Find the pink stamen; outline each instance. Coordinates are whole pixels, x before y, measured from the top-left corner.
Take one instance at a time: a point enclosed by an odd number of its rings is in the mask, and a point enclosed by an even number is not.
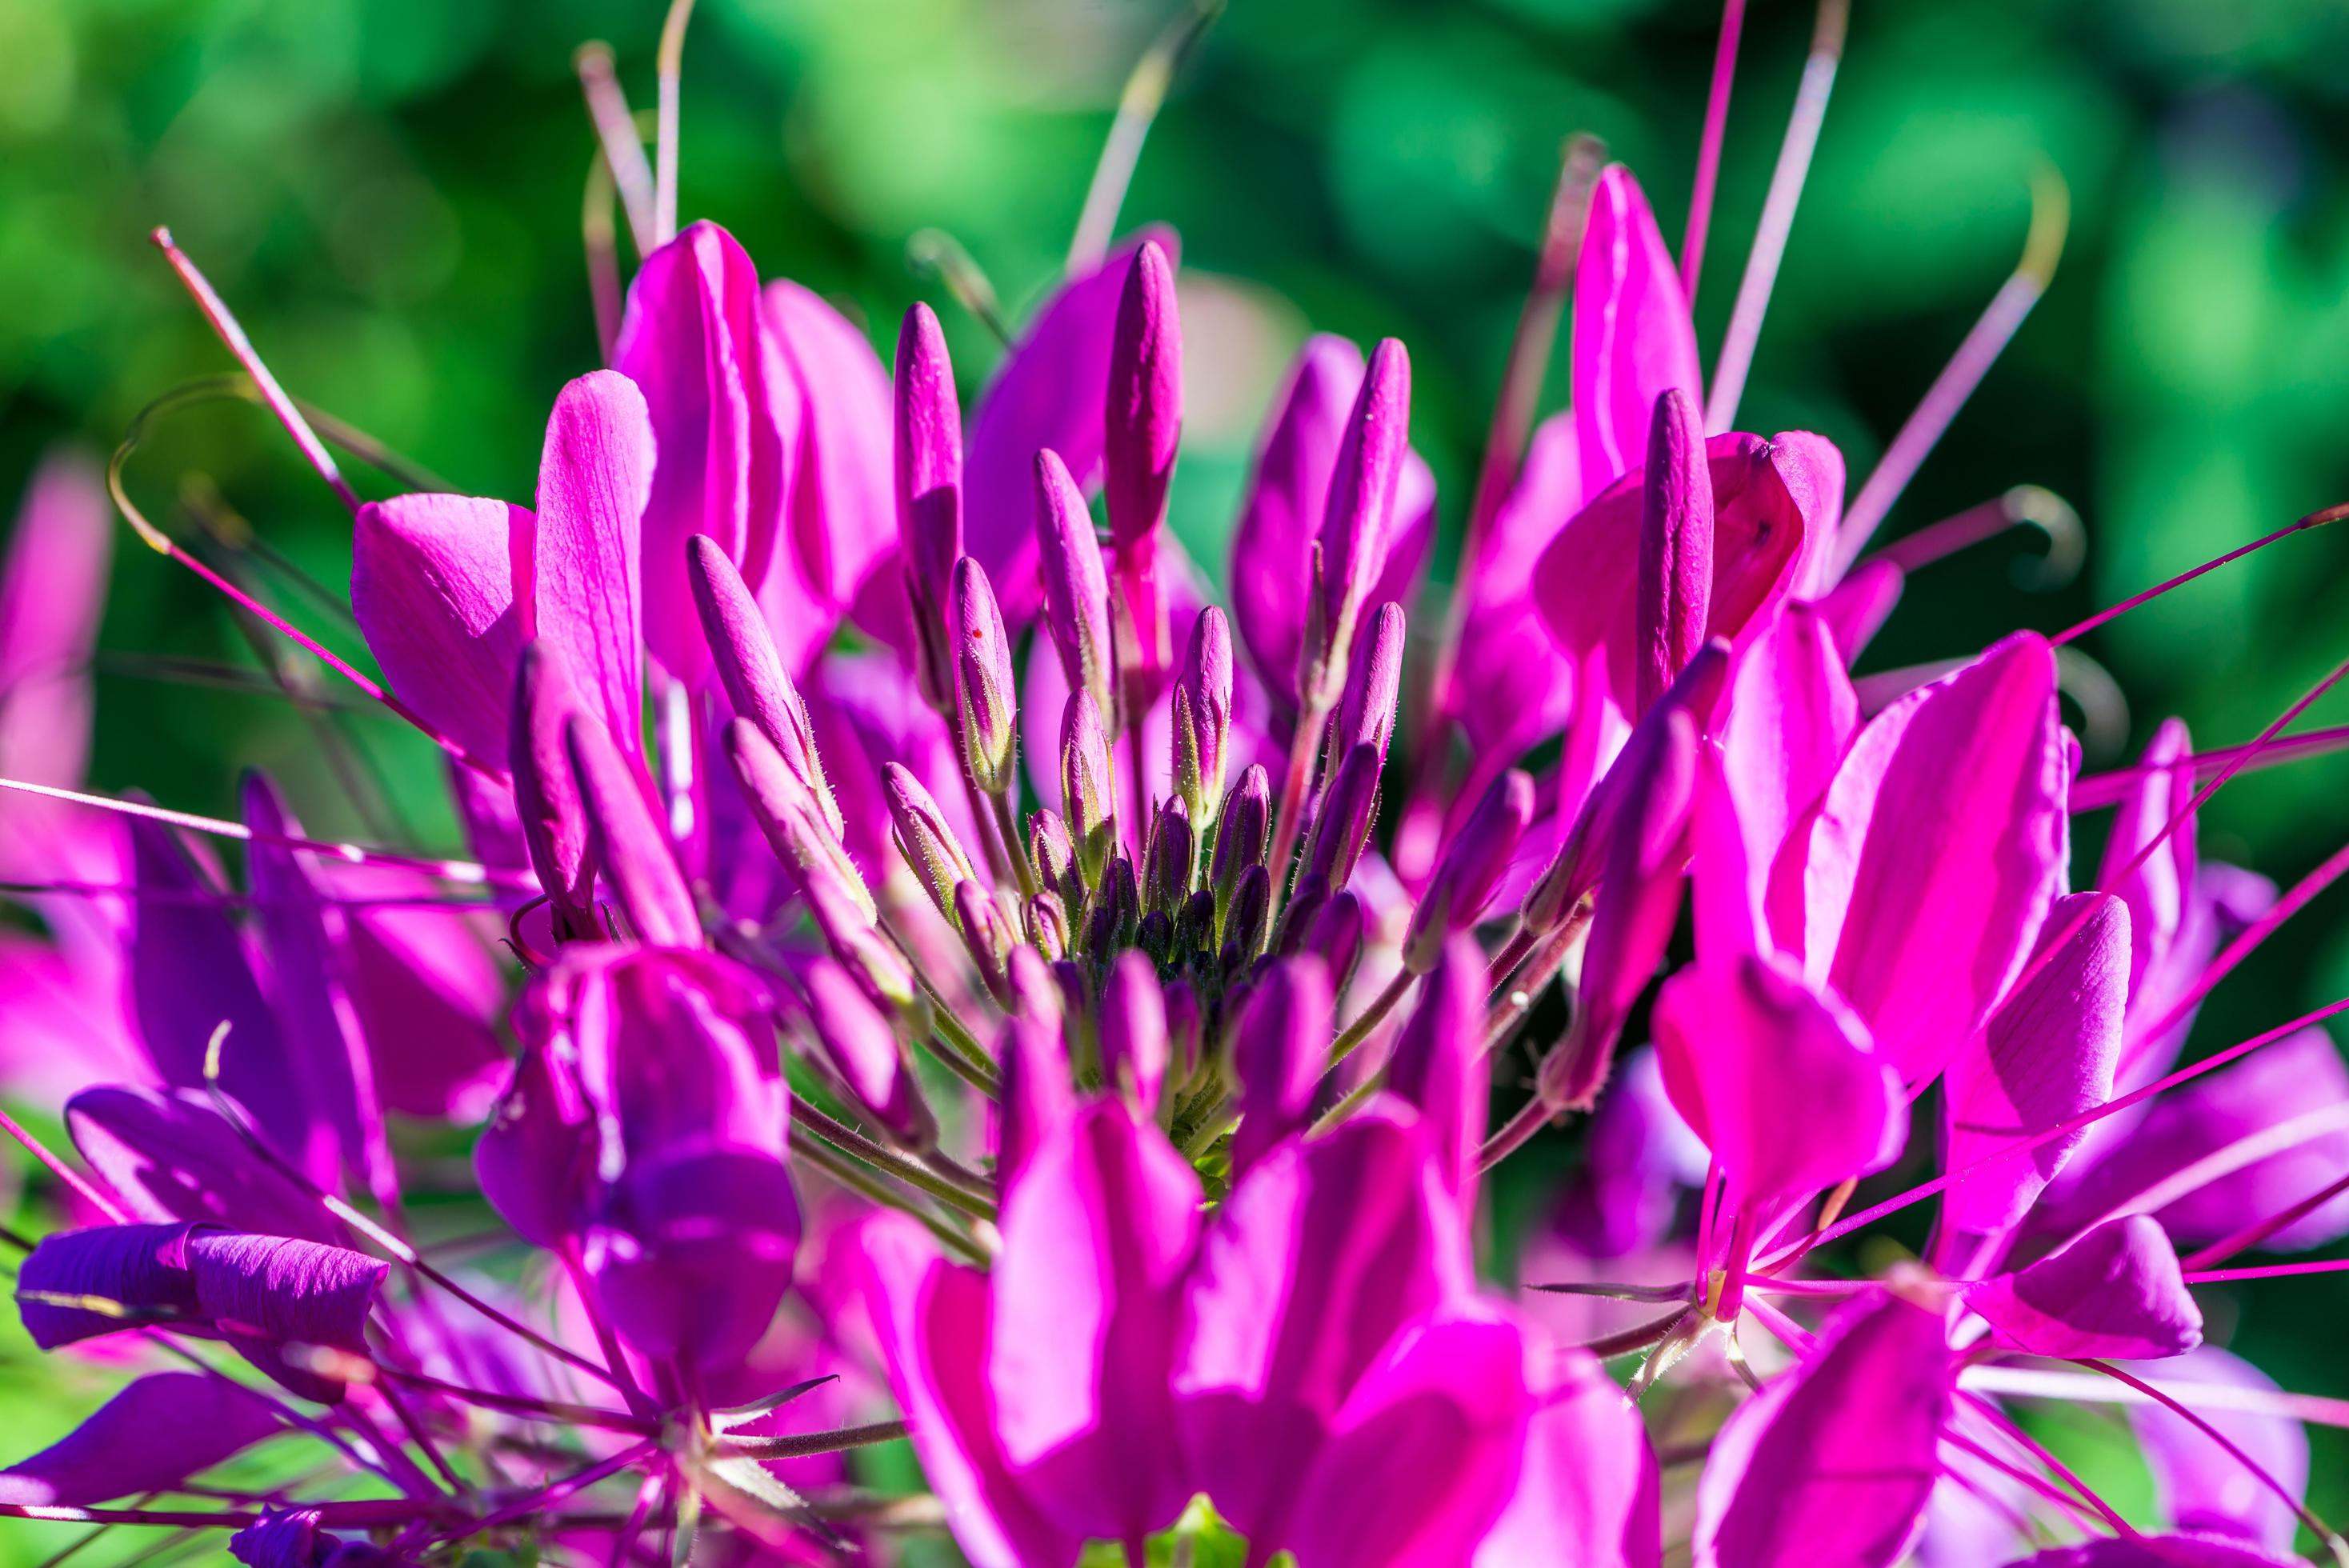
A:
[[[316,852],[347,863],[388,865],[416,870],[456,882],[527,888],[536,886],[529,873],[487,867],[478,862],[417,856],[342,841],[327,841],[290,835],[259,833],[242,823],[185,812],[151,804],[78,791],[26,780],[0,778],[0,788],[157,821],[219,837]]]
[[[1948,1171],[1851,1215],[1802,1241],[1796,1247],[1773,1255],[1758,1267],[1767,1273],[1812,1245],[1829,1243],[1943,1191],[1955,1182],[1998,1163],[2062,1138],[2226,1065],[2304,1028],[2349,1009],[2347,996],[2282,1024],[2134,1091],[2002,1148],[1954,1171]]]
[[[2157,1213],[2213,1182],[2328,1133],[2349,1130],[2349,1102],[2338,1102],[2313,1109],[2223,1145],[2137,1193],[2111,1204],[2096,1221],[2080,1227],[2082,1232],[2095,1229],[2095,1225],[2133,1213]]]
[[[2045,1447],[2028,1435],[1991,1401],[1976,1394],[1963,1393],[1959,1397],[2002,1438],[2013,1444],[2056,1479],[2120,1536],[2134,1537],[2137,1532],[2118,1513]],[[1950,1432],[1949,1440],[1971,1449],[1968,1440]],[[1990,1459],[1988,1454],[1974,1449],[1979,1457]]]
[[[607,169],[628,221],[633,242],[640,257],[655,246],[656,182],[636,123],[616,73],[613,54],[608,45],[597,41],[582,44],[574,55],[574,67]]]
[[[2148,775],[2189,767],[2197,779],[2209,776],[2253,748],[2247,746],[2232,746],[2193,753],[2160,763],[2139,763],[2075,780],[2068,797],[2074,814],[2117,805]],[[2251,770],[2349,749],[2349,724],[2321,728],[2271,740],[2250,766]]]
[[[1692,308],[1696,297],[1715,191],[1745,0],[1725,0],[1711,81],[1706,116],[1681,256],[1681,275],[1684,297]]]
[[[1718,356],[1706,412],[1706,428],[1712,435],[1726,432],[1733,423],[1791,227],[1816,148],[1841,55],[1848,11],[1848,0],[1820,0],[1811,45],[1726,333]]]
[[[169,905],[196,905],[248,908],[305,908],[323,903],[345,910],[375,908],[438,909],[457,912],[497,911],[501,906],[492,901],[422,895],[389,895],[357,898],[326,895],[314,899],[267,899],[229,891],[185,891],[141,888],[132,883],[106,883],[65,880],[36,882],[0,882],[0,895],[26,898],[65,895],[96,898],[117,897]]]
[[[2349,1429],[2349,1399],[2218,1384],[2180,1383],[2164,1389],[2179,1403],[2202,1409],[2232,1411]],[[2124,1391],[2109,1382],[2081,1374],[2030,1367],[1980,1367],[1969,1368],[1961,1377],[1962,1386],[1997,1393],[2078,1403],[2083,1400],[2127,1404],[2149,1402],[2147,1397]]]
[[[2349,1176],[2345,1176],[2286,1209],[2207,1246],[2180,1260],[2184,1267],[2189,1270],[2206,1268],[2254,1246],[2314,1212],[2349,1190]]]
[[[2131,610],[2161,596],[2209,573],[2297,532],[2325,525],[2349,516],[2349,502],[2314,511],[2261,538],[2193,568],[2093,615],[2049,639],[2058,647],[2077,638]]]
[[[1107,253],[1123,204],[1149,132],[1181,67],[1223,9],[1224,0],[1195,0],[1157,36],[1135,64],[1123,87],[1117,109],[1088,189],[1066,260],[1065,273],[1071,278],[1093,272]]]
[[[2112,1364],[2098,1359],[2084,1358],[2077,1364],[2111,1377],[2149,1398],[2190,1424],[2224,1450],[2265,1488],[2277,1495],[2340,1561],[2344,1555],[2344,1546],[2339,1536],[2302,1501],[2297,1491],[2286,1485],[2209,1420],[2153,1385]]]
[[[1888,448],[1881,460],[1851,502],[1837,534],[1830,568],[1832,578],[1840,580],[2045,290],[2060,256],[2068,222],[2068,192],[2051,170],[2033,181],[2032,220],[2022,259]]]
[[[2045,591],[2067,584],[2075,575],[2085,553],[2085,531],[2076,511],[2060,497],[2038,485],[2023,485],[1910,533],[1875,552],[1868,559],[1889,562],[1907,574],[2019,526],[2037,527],[2048,542],[2045,553],[2034,561],[2026,556],[2016,561],[2017,577],[2028,577],[2023,585],[2033,591]]]
[[[2189,1284],[2199,1284],[2331,1274],[2349,1270],[2349,1259],[2335,1259],[2293,1264],[2255,1266],[2233,1269],[2192,1271],[2182,1276]]]
[[[229,308],[194,263],[180,250],[167,228],[159,227],[151,232],[150,240],[160,249],[218,335],[259,388],[266,403],[318,474],[355,514],[361,504],[322,441],[261,358]]]

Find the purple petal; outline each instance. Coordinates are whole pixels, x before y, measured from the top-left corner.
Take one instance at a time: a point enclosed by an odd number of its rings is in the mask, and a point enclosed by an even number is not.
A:
[[[1830,978],[1911,1086],[1930,1080],[1978,1027],[2023,965],[2050,901],[2061,886],[2066,854],[2067,752],[2056,713],[2054,658],[2044,641],[2028,633],[2009,637],[1953,675],[1903,696],[1863,729],[1832,782],[1808,846],[1806,967],[1814,979]]]
[[[1947,1169],[1957,1171],[2109,1099],[2120,1046],[2131,921],[2127,905],[2096,893],[2058,898],[2051,907],[2040,947],[2085,914],[2082,924],[2029,983],[2002,1003],[1988,1025],[1950,1061],[1945,1088]],[[1959,1234],[1994,1235],[2019,1222],[2085,1136],[2084,1130],[1999,1161],[1952,1184],[1944,1200],[1945,1224]]]
[[[758,276],[745,252],[724,230],[703,221],[646,257],[633,281],[611,363],[644,394],[658,456],[643,519],[641,583],[645,642],[669,675],[696,683],[708,665],[685,574],[685,543],[696,532],[712,536],[756,589],[772,562],[782,512],[784,448],[775,401],[792,397],[760,317]]]
[[[1908,1550],[1940,1469],[1936,1450],[1952,1408],[1954,1374],[1940,1315],[1892,1295],[1847,1306],[1830,1325],[1809,1357],[1737,1409],[1715,1439],[1698,1485],[1693,1541],[1695,1568],[1803,1568],[1827,1563],[1841,1568],[1889,1568]]]
[[[1467,578],[1468,603],[1463,623],[1475,633],[1462,639],[1454,675],[1454,712],[1478,750],[1516,753],[1564,727],[1575,709],[1575,670],[1544,626],[1534,595],[1535,571],[1545,546],[1578,508],[1578,431],[1571,411],[1547,418],[1534,432],[1515,485],[1491,521],[1475,573]]]
[[[2184,1283],[2176,1253],[2158,1222],[2141,1213],[2101,1225],[2063,1249],[2017,1272],[1985,1279],[1965,1291],[1966,1305],[1990,1323],[2000,1343],[2034,1355],[2063,1358],[2156,1359],[2182,1355],[2202,1340],[2202,1315]]]
[[[1661,393],[1677,389],[1695,407],[1702,402],[1694,331],[1674,265],[1640,185],[1627,169],[1618,163],[1604,170],[1593,192],[1573,291],[1571,399],[1578,425],[1580,478],[1586,500],[1639,465],[1647,442],[1651,416]]]
[[[1072,1534],[1134,1542],[1172,1524],[1194,1491],[1175,1446],[1168,1384],[1184,1281],[1199,1232],[1200,1187],[1188,1164],[1156,1130],[1119,1101],[1089,1105],[1037,1147],[1005,1195],[1001,1222],[1004,1244],[991,1279],[993,1319],[986,1366],[999,1438],[1010,1470],[1043,1511]]]
[[[569,383],[559,395],[549,420],[540,468],[532,632],[558,655],[590,706],[626,756],[642,752],[642,610],[639,589],[642,524],[655,474],[654,434],[644,397],[627,377],[614,371],[597,371]]]
[[[578,1066],[582,1088],[605,1123],[605,1170],[705,1139],[781,1154],[789,1099],[778,1070],[769,996],[756,974],[714,954],[649,948],[575,948],[545,980],[549,1017]]]
[[[2306,1560],[2292,1554],[2269,1553],[2228,1541],[2198,1536],[2176,1535],[2107,1539],[2043,1553],[2010,1564],[2008,1568],[2293,1568]]]
[[[790,490],[783,527],[801,580],[812,591],[827,624],[859,603],[898,547],[892,461],[893,398],[889,374],[863,332],[818,294],[792,281],[779,280],[767,284],[761,297],[763,319],[787,372],[799,385],[802,414],[789,462]],[[879,635],[897,626],[902,610],[866,629]]]
[[[101,1086],[78,1093],[66,1106],[66,1123],[76,1150],[134,1217],[146,1220],[207,1222],[243,1231],[341,1243],[346,1235],[316,1199],[253,1151],[203,1097],[191,1091]]]
[[[1099,476],[1104,447],[1104,401],[1116,314],[1128,273],[1143,242],[1156,242],[1175,264],[1180,253],[1171,231],[1153,229],[1113,252],[1096,271],[1069,281],[1042,306],[982,396],[972,418],[966,447],[964,550],[978,559],[1003,593],[1002,611],[1009,624],[1022,625],[1036,614],[1038,573],[1033,516],[1032,467],[1037,451],[1048,449],[1060,455],[1081,487],[1090,487]]]
[[[701,1147],[633,1162],[611,1191],[604,1214],[588,1234],[587,1259],[597,1294],[613,1326],[636,1352],[654,1361],[678,1361],[700,1372],[731,1369],[766,1333],[790,1285],[802,1228],[798,1200],[783,1161],[761,1149]]]
[[[1174,1378],[1177,1426],[1191,1460],[1193,1479],[1241,1532],[1259,1541],[1279,1541],[1302,1480],[1355,1387],[1402,1331],[1447,1304],[1463,1301],[1471,1288],[1465,1232],[1410,1121],[1371,1107],[1318,1140],[1277,1148],[1240,1179],[1208,1232],[1189,1284]]]
[[[2299,1530],[2298,1517],[2286,1501],[2204,1430],[2172,1410],[2152,1404],[2132,1404],[2127,1410],[2154,1481],[2158,1516],[2177,1529],[2228,1537],[2282,1554],[2289,1553]],[[2304,1496],[2312,1469],[2306,1428],[2291,1417],[2221,1409],[2197,1409],[2200,1417],[2295,1496]],[[2166,1388],[2177,1390],[2179,1384],[2206,1384],[2270,1397],[2281,1392],[2276,1383],[2252,1365],[2223,1350],[2207,1346],[2140,1373]]]
[[[1357,1385],[1303,1480],[1282,1539],[1301,1568],[1404,1568],[1408,1565],[1465,1563],[1500,1512],[1532,1413],[1524,1333],[1511,1321],[1462,1316],[1419,1326]]]
[[[598,1173],[598,1135],[595,1117],[573,1068],[551,1052],[544,1038],[533,1038],[533,1025],[520,1024],[525,1041],[509,1082],[474,1146],[473,1167],[481,1191],[497,1215],[525,1240],[553,1252],[574,1245],[606,1184]],[[522,1012],[526,1021],[536,1005],[527,996]]]
[[[26,1333],[44,1350],[116,1332],[139,1323],[186,1321],[197,1316],[196,1292],[186,1264],[190,1226],[183,1224],[128,1224],[55,1233],[42,1239],[22,1264],[15,1292]]]
[[[1871,1047],[1864,1026],[1833,999],[1812,993],[1797,977],[1768,959],[1748,956],[1728,965],[1694,965],[1666,982],[1655,1006],[1655,1028],[1663,1082],[1673,1104],[1723,1168],[1733,1202],[1760,1206],[1816,1191],[1888,1166],[1899,1153],[1907,1126],[1899,1081],[1889,1062]]]
[[[288,1358],[288,1346],[313,1346],[367,1355],[365,1327],[389,1264],[347,1249],[297,1240],[217,1232],[199,1227],[187,1238],[186,1257],[198,1310],[254,1366],[299,1396],[326,1404],[341,1399],[344,1384]]]
[[[429,724],[481,763],[494,767],[507,757],[507,711],[533,595],[535,518],[526,510],[493,500],[419,492],[362,506],[354,525],[351,604],[358,626],[394,694]]]
[[[283,1429],[271,1401],[224,1377],[188,1371],[152,1373],[130,1382],[57,1442],[0,1470],[0,1502],[11,1505],[92,1505],[140,1493],[175,1491],[184,1481]]]
[[[1388,1062],[1386,1088],[1420,1111],[1434,1165],[1459,1195],[1472,1192],[1486,1120],[1490,1088],[1483,1046],[1489,966],[1473,938],[1460,934],[1444,945],[1440,961],[1426,978],[1418,1006],[1396,1040]]]
[[[505,1009],[507,976],[472,923],[442,909],[380,904],[347,911],[348,994],[367,1045],[381,1109],[410,1116],[478,1124],[496,1095],[508,1066],[508,1053],[498,1034]],[[374,868],[347,868],[334,878],[340,892],[361,896],[422,895],[440,891],[425,876]]]
[[[997,1054],[1002,1068],[1002,1095],[997,1168],[999,1179],[1008,1188],[1040,1148],[1075,1114],[1074,1088],[1057,1016],[1039,1017],[1037,1006],[1030,1001],[1006,1021],[999,1038]],[[1014,955],[1013,982],[1026,995],[1040,977],[1048,985],[1050,977],[1025,945]]]
[[[1546,1560],[1564,1542],[1575,1542],[1577,1568],[1659,1568],[1661,1559],[1658,1465],[1639,1413],[1594,1356],[1568,1350],[1540,1358],[1548,1362],[1535,1390],[1537,1398],[1509,1501],[1478,1549],[1473,1568],[1512,1568]]]
[[[867,1266],[874,1326],[926,1478],[942,1504],[957,1545],[976,1568],[1068,1568],[1077,1561],[1082,1542],[1050,1522],[1011,1477],[995,1428],[995,1413],[987,1373],[992,1312],[987,1275],[944,1262],[929,1237],[911,1219],[886,1214],[865,1222],[859,1233]]]

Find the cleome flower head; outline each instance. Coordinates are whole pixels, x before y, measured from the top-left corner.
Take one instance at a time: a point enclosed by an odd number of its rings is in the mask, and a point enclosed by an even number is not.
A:
[[[0,1087],[61,1122],[69,1150],[4,1123],[45,1168],[43,1234],[15,1236],[16,1305],[35,1345],[133,1374],[68,1437],[0,1470],[0,1513],[205,1532],[248,1565],[893,1562],[908,1534],[943,1535],[978,1568],[1219,1562],[1318,1568],[2261,1564],[2349,1549],[2307,1506],[2307,1420],[2344,1421],[2221,1348],[2206,1287],[2338,1264],[2221,1264],[2349,1235],[2349,1075],[2313,1012],[2179,1067],[2203,997],[2349,863],[2338,854],[2290,891],[2198,857],[2196,812],[2234,774],[2338,741],[2284,729],[2349,664],[2250,742],[2200,754],[2173,720],[2133,767],[2086,777],[2061,707],[2075,639],[2202,567],[2053,637],[2026,629],[1926,668],[1850,674],[1916,571],[2014,519],[2010,499],[1868,552],[1878,525],[2053,273],[2061,192],[2045,192],[2022,264],[1861,485],[1821,436],[1739,431],[1736,410],[1841,46],[1841,4],[1827,0],[1758,238],[1709,377],[1692,318],[1743,6],[1730,5],[1690,219],[1676,259],[1632,171],[1570,146],[1446,597],[1422,591],[1439,499],[1412,441],[1406,346],[1309,338],[1265,424],[1222,573],[1189,559],[1165,521],[1185,414],[1180,244],[1169,231],[1086,241],[965,411],[936,317],[916,304],[886,366],[854,323],[674,206],[680,4],[666,43],[658,160],[647,160],[604,52],[580,71],[640,259],[596,368],[554,394],[533,504],[443,492],[283,390],[190,257],[156,238],[264,402],[351,514],[350,615],[378,679],[132,507],[118,453],[112,490],[140,535],[440,748],[470,859],[315,839],[257,774],[233,822],[79,790],[108,521],[93,477],[62,462],[36,481],[0,583],[0,858],[41,932],[0,942]],[[2158,1483],[2154,1517],[2127,1518],[2051,1449],[2031,1412],[2049,1400],[2115,1405]],[[1570,407],[1537,423],[1531,399],[1569,303]],[[2093,885],[2073,887],[2073,819],[2115,812]],[[1106,157],[1085,232],[1110,233],[1130,153]],[[401,485],[362,500],[319,428]],[[1515,1257],[1495,1242],[1495,1196],[1538,1215]],[[1191,36],[1178,32],[1136,73],[1138,114]],[[239,888],[196,845],[243,841]],[[1929,1232],[1871,1228],[1932,1200]]]

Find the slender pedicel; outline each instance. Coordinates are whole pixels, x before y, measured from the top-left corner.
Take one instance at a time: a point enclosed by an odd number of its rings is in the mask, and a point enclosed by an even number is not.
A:
[[[1755,347],[1826,113],[1843,46],[1849,0],[1819,0],[1810,48],[1731,317],[1717,357],[1707,405],[1705,424],[1708,433],[1720,434],[1733,428]]]
[[[1106,255],[1124,199],[1150,129],[1173,83],[1224,8],[1225,0],[1194,0],[1164,27],[1136,62],[1125,82],[1115,115],[1088,188],[1063,270],[1073,279],[1095,270]]]
[[[678,226],[678,180],[681,65],[686,31],[694,8],[694,0],[672,0],[660,34],[657,63],[658,76],[657,124],[652,239],[655,246],[666,244],[676,236]]]
[[[616,191],[608,163],[600,147],[591,157],[583,191],[582,240],[591,302],[596,326],[598,346],[604,364],[610,364],[624,308],[624,288],[616,252],[616,230],[611,214]]]
[[[656,181],[636,122],[616,75],[612,49],[600,40],[581,44],[574,57],[574,68],[603,151],[605,163],[626,214],[637,255],[641,257],[656,247]]]
[[[2086,531],[2076,511],[2060,496],[2037,485],[2018,485],[2002,494],[1886,544],[1865,559],[1889,562],[1906,574],[2016,527],[2033,527],[2044,535],[2047,548],[2040,557],[2019,556],[2013,564],[2013,578],[2025,592],[2050,592],[2070,584],[2086,557]]]

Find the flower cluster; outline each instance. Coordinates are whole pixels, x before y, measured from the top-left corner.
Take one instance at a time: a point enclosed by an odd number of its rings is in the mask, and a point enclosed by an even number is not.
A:
[[[28,1336],[139,1374],[65,1439],[0,1471],[0,1512],[212,1531],[248,1565],[833,1561],[942,1530],[980,1568],[1154,1563],[1733,1568],[2278,1563],[2308,1530],[2306,1419],[2344,1420],[2204,1341],[2199,1286],[2328,1264],[2217,1265],[2349,1234],[2349,1075],[2315,1014],[2178,1068],[2201,998],[2349,860],[2289,891],[2196,857],[2196,810],[2240,769],[2329,745],[2325,733],[2197,754],[2173,721],[2132,768],[2085,778],[2058,701],[2074,630],[1855,682],[1849,669],[1919,567],[2016,520],[2011,498],[1868,555],[1874,528],[2049,276],[2050,228],[1857,496],[1826,438],[1737,432],[1734,412],[1841,39],[1832,3],[1711,387],[1690,315],[1707,216],[1701,200],[1676,262],[1632,174],[1569,150],[1450,595],[1411,646],[1437,498],[1411,439],[1405,347],[1310,339],[1264,428],[1219,602],[1165,523],[1184,415],[1175,237],[1161,230],[1086,254],[1017,335],[965,422],[939,323],[915,305],[885,368],[858,327],[705,222],[674,233],[673,144],[654,177],[602,56],[581,67],[642,253],[600,369],[554,397],[533,506],[416,488],[363,502],[305,414],[168,234],[157,239],[253,382],[353,515],[349,610],[380,683],[281,617],[218,542],[182,543],[119,500],[141,534],[442,747],[471,861],[311,839],[261,776],[231,822],[79,791],[108,517],[90,476],[62,463],[38,481],[0,587],[0,861],[45,933],[0,942],[5,1088],[61,1119],[71,1154],[6,1121],[47,1169],[59,1224],[21,1246],[15,1293]],[[2159,1486],[2158,1522],[2127,1521],[2033,1434],[2046,1399],[2123,1407]],[[1547,1126],[1588,1115],[1580,1153],[1521,1250],[1478,1268],[1490,1186],[1541,1196],[1514,1156]],[[1569,294],[1572,406],[1536,426],[1529,399]],[[1921,1248],[1837,1243],[1928,1198],[1940,1209]],[[2116,813],[2093,891],[2071,891],[2071,819]],[[453,1156],[465,1148],[491,1235],[445,1234]],[[1740,7],[1733,4],[1698,188],[1711,191]],[[243,841],[233,892],[192,834]]]

